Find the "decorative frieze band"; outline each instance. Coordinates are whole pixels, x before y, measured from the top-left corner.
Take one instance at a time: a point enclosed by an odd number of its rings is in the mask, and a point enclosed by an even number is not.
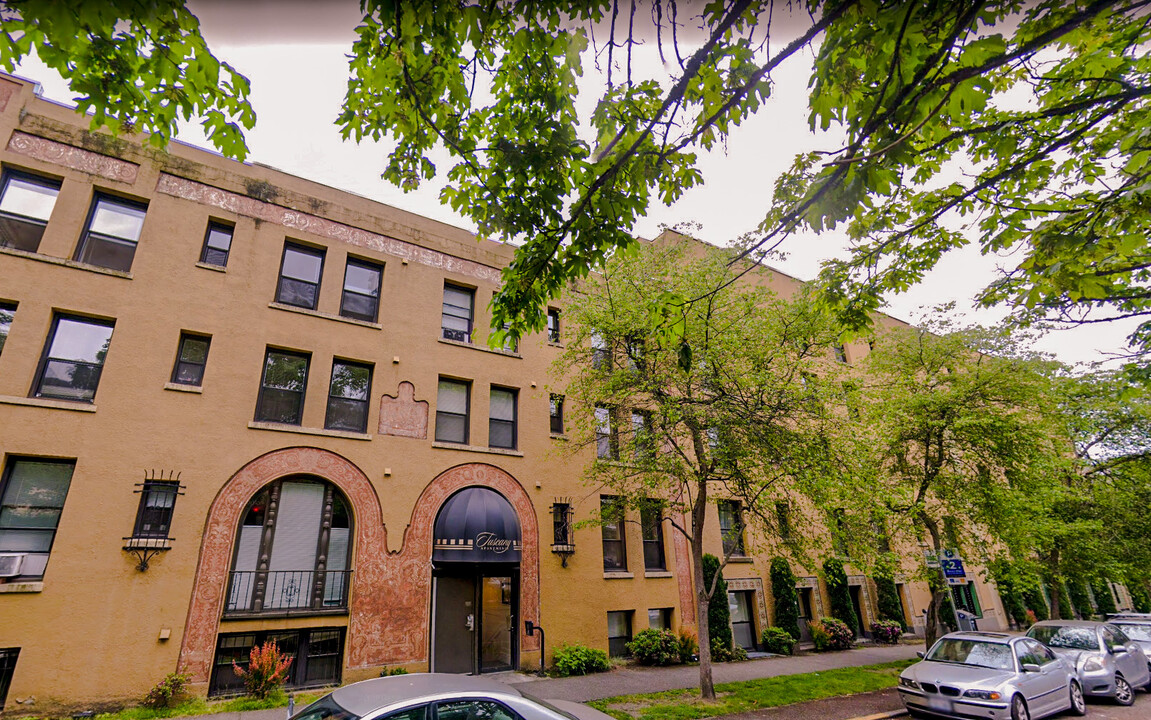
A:
[[[39,160],[52,163],[109,179],[129,183],[135,183],[139,166],[133,163],[104,155],[80,148],[18,131],[14,131],[7,145],[9,151]]]
[[[156,190],[172,196],[283,226],[292,229],[399,257],[403,259],[496,284],[500,282],[500,271],[495,268],[340,223],[176,176],[162,173]]]

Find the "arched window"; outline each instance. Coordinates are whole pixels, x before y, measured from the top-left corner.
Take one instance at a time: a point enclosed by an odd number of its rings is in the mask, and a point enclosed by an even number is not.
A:
[[[331,483],[307,478],[289,478],[271,483],[256,494],[245,508],[238,532],[226,610],[230,614],[273,612],[292,610],[344,610],[347,606],[351,528],[350,506],[341,492]]]

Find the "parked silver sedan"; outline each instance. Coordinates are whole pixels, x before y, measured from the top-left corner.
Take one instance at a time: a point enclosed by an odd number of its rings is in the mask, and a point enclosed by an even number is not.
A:
[[[938,640],[925,655],[920,653],[924,660],[901,672],[898,690],[905,706],[914,717],[985,718],[992,720],[1031,720],[1068,710],[1074,715],[1085,715],[1087,710],[1081,687],[1072,667],[1039,642],[1029,638],[999,633],[974,631],[951,633]]]
[[[1121,705],[1131,705],[1135,700],[1135,688],[1147,687],[1151,681],[1147,659],[1142,649],[1114,624],[1094,621],[1053,620],[1036,623],[1028,630],[1027,635],[1042,642],[1075,667],[1078,678],[1086,695],[1113,698]]]
[[[1145,652],[1148,658],[1149,664],[1151,666],[1151,613],[1138,613],[1131,612],[1112,614],[1108,616],[1108,621],[1117,627]]]
[[[487,678],[460,675],[423,673],[393,676],[367,680],[339,688],[296,713],[290,720],[613,720],[610,716],[581,704],[562,700],[546,701],[530,697],[515,688]]]

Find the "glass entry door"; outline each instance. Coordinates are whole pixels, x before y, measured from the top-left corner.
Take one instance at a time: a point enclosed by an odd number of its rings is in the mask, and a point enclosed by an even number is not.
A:
[[[513,587],[511,576],[480,578],[481,613],[480,632],[480,672],[487,672],[512,669],[513,634],[515,630],[514,615],[512,611]]]
[[[754,623],[752,617],[752,609],[753,595],[752,591],[736,591],[728,593],[731,623],[734,643],[747,650],[755,650],[755,640]]]
[[[445,569],[434,575],[434,602],[432,642],[432,668],[434,672],[473,674],[514,669],[516,663],[518,570],[503,568],[486,570],[474,568]]]

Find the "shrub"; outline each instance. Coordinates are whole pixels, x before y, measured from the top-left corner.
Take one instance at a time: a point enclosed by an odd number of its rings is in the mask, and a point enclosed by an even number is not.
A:
[[[1142,613],[1151,613],[1151,597],[1148,593],[1146,586],[1141,581],[1133,581],[1128,584],[1131,596],[1134,611]]]
[[[898,643],[903,631],[903,627],[901,623],[891,620],[880,620],[871,624],[871,631],[875,639],[880,642],[890,644],[894,644]]]
[[[554,650],[553,661],[553,671],[555,675],[563,677],[588,674],[607,671],[611,669],[611,664],[605,651],[578,645],[564,645]]]
[[[843,622],[836,618],[825,617],[809,625],[816,651],[834,651],[850,649],[853,645],[854,637],[849,627]]]
[[[681,662],[690,662],[697,658],[699,650],[698,640],[694,632],[688,627],[681,626],[678,637],[678,651]]]
[[[250,653],[248,669],[244,669],[233,661],[233,670],[244,683],[248,695],[260,699],[266,698],[284,684],[293,658],[281,652],[274,641],[267,641],[261,646],[253,647]]]
[[[1038,621],[1036,614],[1033,610],[1027,609],[1025,612],[1025,627],[1028,628],[1033,625]]]
[[[901,629],[905,628],[903,608],[894,579],[885,575],[879,575],[874,580],[877,591],[877,609],[880,620],[894,621],[900,625]]]
[[[638,632],[633,639],[627,646],[629,651],[641,665],[651,665],[660,666],[674,664],[680,662],[679,643],[677,636],[669,630],[663,630],[648,628]]]
[[[836,558],[829,558],[823,565],[824,574],[829,593],[831,614],[835,618],[843,622],[851,632],[853,638],[859,635],[859,629],[855,609],[850,596],[850,591],[842,562]]]
[[[713,662],[722,662],[743,661],[749,659],[745,649],[737,645],[724,645],[722,640],[713,638],[711,641],[711,658]]]
[[[1068,581],[1068,588],[1070,600],[1074,609],[1082,619],[1091,619],[1094,612],[1091,606],[1090,599],[1085,581],[1081,578],[1073,578]]]
[[[153,709],[163,709],[170,708],[179,703],[185,694],[187,684],[190,679],[190,675],[177,673],[170,673],[152,688],[144,698],[142,703],[145,707]]]
[[[396,666],[398,667],[384,667],[380,672],[379,676],[384,677],[406,675],[410,673],[403,667]]]
[[[761,640],[765,651],[772,653],[784,655],[788,655],[792,654],[794,646],[797,641],[788,631],[780,627],[766,627],[762,633]]]
[[[1032,612],[1037,620],[1041,621],[1049,619],[1049,609],[1041,589],[1037,583],[1032,583],[1023,589],[1022,595],[1025,607]]]
[[[708,615],[708,634],[711,646],[715,646],[715,640],[720,640],[725,647],[730,649],[734,643],[730,623],[730,610],[727,598],[727,583],[720,573],[718,578],[709,604]],[[710,587],[713,579],[719,574],[720,562],[716,556],[706,553],[703,557],[703,573],[705,588]]]
[[[776,557],[771,561],[770,572],[776,626],[786,632],[796,641],[800,639],[798,597],[795,589],[796,579],[787,561],[781,557]]]
[[[1117,612],[1117,610],[1110,587],[1106,579],[1100,578],[1092,583],[1091,588],[1095,597],[1095,602],[1098,613],[1104,617],[1109,614]]]

